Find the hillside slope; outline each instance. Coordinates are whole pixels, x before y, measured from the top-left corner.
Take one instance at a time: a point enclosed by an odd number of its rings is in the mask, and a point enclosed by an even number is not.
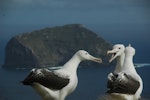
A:
[[[21,35],[18,35],[12,38],[8,43],[6,47],[5,54],[5,62],[4,67],[14,68],[19,67],[41,67],[54,66],[58,66],[63,64],[71,58],[75,52],[81,49],[88,51],[88,52],[94,56],[98,57],[102,57],[103,59],[107,59],[106,56],[106,51],[111,48],[111,44],[110,44],[102,38],[95,33],[81,25],[82,24],[70,24],[68,25],[60,26],[38,30],[29,33],[25,33]],[[99,66],[99,64],[88,62],[84,63],[81,64],[84,66]],[[104,62],[105,65],[108,62]]]

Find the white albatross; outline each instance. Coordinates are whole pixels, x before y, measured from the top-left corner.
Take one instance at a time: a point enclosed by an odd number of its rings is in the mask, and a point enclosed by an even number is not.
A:
[[[136,71],[133,63],[133,57],[135,54],[135,49],[129,45],[129,46],[125,48],[125,56],[124,60],[123,67],[120,73],[118,73],[116,80],[112,83],[111,88],[108,92],[109,93],[111,93],[115,95],[120,95],[126,99],[127,100],[137,100],[141,98],[141,94],[143,89],[143,83],[141,78]]]
[[[110,60],[108,61],[111,62],[115,59],[117,59],[117,61],[116,66],[114,71],[108,74],[108,78],[107,87],[110,88],[111,87],[111,83],[116,79],[116,75],[122,71],[122,69],[124,61],[125,53],[124,54],[125,46],[122,44],[118,44],[114,45],[112,50],[108,50],[107,53],[108,54],[112,54],[112,56]]]
[[[88,53],[89,52],[83,50],[79,50],[79,51],[75,53],[73,57],[66,63],[62,66],[62,68],[57,70],[53,70],[51,71],[45,68],[41,69],[32,69],[30,73],[25,79],[25,80],[21,82],[25,85],[31,85],[39,94],[42,98],[42,100],[65,100],[66,96],[73,92],[76,88],[78,83],[77,71],[76,73],[79,63],[80,65],[80,62],[85,60],[89,60],[100,63],[102,62],[101,58],[98,58],[94,57]]]

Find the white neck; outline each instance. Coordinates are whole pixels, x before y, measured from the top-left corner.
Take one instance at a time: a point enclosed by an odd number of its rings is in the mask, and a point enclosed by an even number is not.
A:
[[[122,71],[128,73],[128,72],[131,73],[137,74],[137,73],[134,66],[133,61],[133,56],[127,55],[125,57],[123,66]]]
[[[123,66],[125,54],[123,53],[121,56],[117,57],[117,63],[115,68],[114,73],[118,73],[121,72]]]
[[[79,64],[80,64],[81,60],[76,54],[66,63],[65,63],[63,68],[69,72],[76,72]]]
[[[126,74],[131,74],[134,78],[140,82],[140,86],[136,92],[135,95],[135,97],[139,99],[143,89],[143,83],[141,78],[136,71],[133,63],[133,56],[127,55],[129,56],[125,56],[125,58],[123,66],[123,72],[128,73]]]

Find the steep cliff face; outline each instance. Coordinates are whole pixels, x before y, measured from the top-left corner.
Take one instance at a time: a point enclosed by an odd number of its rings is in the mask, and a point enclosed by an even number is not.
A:
[[[111,48],[111,45],[106,41],[100,37],[95,33],[86,28],[82,25],[78,24],[71,24],[67,25],[50,28],[46,28],[41,30],[34,31],[29,33],[27,33],[13,37],[8,43],[6,47],[5,62],[4,67],[16,68],[17,67],[41,67],[54,66],[58,66],[63,64],[71,58],[75,52],[81,49],[88,51],[91,54],[98,57],[102,57],[103,59],[107,59],[106,56],[106,51]],[[97,66],[97,64],[89,62],[88,62],[81,64],[86,66],[96,64],[93,66]]]

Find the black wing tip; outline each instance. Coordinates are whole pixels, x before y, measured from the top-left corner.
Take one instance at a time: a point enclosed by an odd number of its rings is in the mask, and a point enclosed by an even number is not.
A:
[[[32,79],[34,74],[32,70],[27,77],[22,81],[19,81],[24,85],[31,85],[33,83]]]
[[[24,80],[19,82],[22,83],[24,85],[31,85],[31,83],[26,81],[27,80]]]
[[[131,90],[130,91],[128,90],[122,90],[124,91],[117,89],[119,88],[112,90],[111,89],[105,92],[109,94],[115,93],[124,94],[128,94],[132,95],[136,93],[135,92]]]
[[[25,85],[24,82],[25,81],[20,81],[21,84]]]

